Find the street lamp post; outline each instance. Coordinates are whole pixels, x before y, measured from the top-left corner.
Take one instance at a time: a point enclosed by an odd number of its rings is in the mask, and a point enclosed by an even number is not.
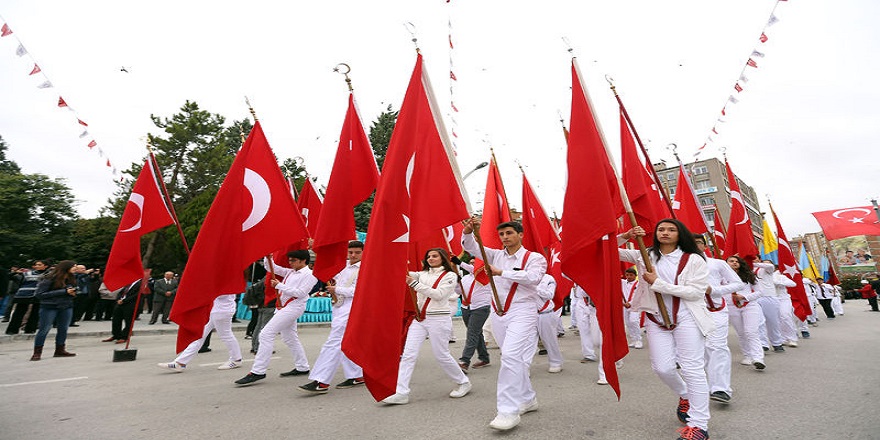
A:
[[[483,162],[479,164],[475,167],[475,168],[465,174],[462,178],[462,180],[464,180],[476,171],[485,167],[488,166],[488,162]]]

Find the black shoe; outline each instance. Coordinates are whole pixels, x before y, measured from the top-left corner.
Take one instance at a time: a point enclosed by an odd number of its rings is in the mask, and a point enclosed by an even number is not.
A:
[[[155,325],[156,323],[156,321],[152,321],[152,320],[148,322],[148,325]]]
[[[770,348],[766,346],[762,346],[763,351],[768,352],[769,352]]]
[[[246,376],[234,382],[235,384],[240,385],[250,385],[258,381],[266,378],[265,374],[248,373]]]
[[[301,371],[294,368],[293,370],[286,372],[280,373],[281,378],[282,377],[286,377],[302,375],[306,375],[311,371],[309,370]]]
[[[207,347],[198,350],[198,353],[204,353],[211,352],[212,350],[211,348]]]
[[[162,324],[170,324],[170,321],[166,320],[162,321]]]
[[[725,403],[729,403],[731,399],[730,395],[727,393],[723,391],[717,391],[710,394],[710,399],[717,402]]]
[[[810,333],[807,331],[802,331],[801,334],[803,339],[809,339],[810,337]]]
[[[758,370],[763,370],[767,367],[766,366],[763,362],[757,361],[752,365]]]
[[[773,351],[778,353],[781,352],[785,352],[785,351],[784,347],[780,345],[781,346],[775,346],[773,347]]]
[[[351,378],[344,381],[334,386],[338,389],[346,389],[354,387],[359,385],[363,385],[366,381],[362,378]]]
[[[540,355],[547,355],[547,351],[546,349],[542,349],[540,350],[539,350],[537,354]]]
[[[689,418],[688,412],[689,410],[689,400],[681,398],[680,397],[678,406],[676,411],[676,415],[682,424],[686,424]]]
[[[317,381],[313,381],[307,384],[297,387],[302,391],[310,393],[321,394],[327,393],[329,389],[329,384],[321,383]]]
[[[68,326],[70,327],[79,327],[79,324],[73,323]]]
[[[239,323],[241,322],[237,319],[233,318],[231,322],[234,323]]]

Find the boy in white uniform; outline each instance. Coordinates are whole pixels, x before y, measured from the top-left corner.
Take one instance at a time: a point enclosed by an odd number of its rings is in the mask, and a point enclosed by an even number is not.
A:
[[[213,303],[208,323],[204,326],[203,337],[189,344],[177,357],[174,361],[167,363],[159,363],[157,367],[176,372],[183,372],[191,360],[196,356],[204,341],[212,330],[216,329],[218,336],[225,344],[229,352],[229,360],[217,368],[221,370],[240,368],[242,359],[241,349],[232,332],[231,325],[233,316],[236,310],[235,294],[226,294],[216,297]]]

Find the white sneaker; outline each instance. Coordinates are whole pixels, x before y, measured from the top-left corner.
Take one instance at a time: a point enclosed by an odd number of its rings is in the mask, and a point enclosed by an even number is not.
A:
[[[789,341],[784,344],[785,345],[789,347],[798,347],[798,343],[794,341]]]
[[[186,367],[185,365],[174,362],[168,363],[161,363],[157,364],[158,367],[164,369],[177,373],[181,373],[181,372],[185,371]]]
[[[633,348],[637,349],[641,349],[643,348],[643,344],[642,341],[638,341],[634,343]]]
[[[615,362],[615,365],[618,370],[619,369],[623,368],[624,364],[623,365],[623,360],[619,360]]]
[[[596,383],[599,385],[607,385],[609,384],[605,378],[599,378]]]
[[[520,407],[519,412],[520,415],[530,412],[536,411],[538,408],[538,404],[537,399],[533,399],[532,401],[525,404]]]
[[[456,389],[450,392],[449,397],[454,398],[460,398],[466,396],[472,388],[472,384],[469,382],[464,382],[466,383],[459,384]]]
[[[404,394],[397,393],[384,399],[382,402],[387,404],[402,405],[409,403],[409,394]]]
[[[223,364],[218,367],[218,370],[228,370],[237,368],[241,367],[241,360],[237,361],[229,361]]]
[[[551,366],[548,368],[548,372],[551,373],[558,373],[562,371],[562,367],[560,366]]]
[[[753,361],[749,358],[743,358],[740,362],[741,365],[752,365],[753,363]]]
[[[491,421],[489,425],[491,428],[504,431],[505,430],[509,430],[515,427],[519,424],[521,419],[518,414],[506,414],[498,413],[496,417]]]

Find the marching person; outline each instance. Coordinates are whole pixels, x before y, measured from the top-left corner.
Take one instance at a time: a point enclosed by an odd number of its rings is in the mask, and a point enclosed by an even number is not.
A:
[[[779,314],[780,330],[784,345],[791,347],[798,347],[797,343],[798,337],[795,323],[797,319],[794,314],[794,310],[788,288],[796,286],[795,282],[776,270],[773,274],[773,279],[776,295],[776,299],[779,304]]]
[[[46,338],[53,325],[57,326],[54,357],[71,357],[77,355],[66,351],[65,346],[68,329],[72,319],[74,304],[77,293],[77,281],[75,275],[77,271],[77,266],[73,261],[65,260],[58,263],[47,276],[39,282],[35,291],[35,296],[40,305],[39,322],[39,329],[34,340],[34,350],[31,361],[40,361],[43,347]]]
[[[448,395],[452,398],[462,398],[470,392],[472,385],[449,351],[449,339],[452,323],[448,302],[455,289],[457,282],[457,274],[449,260],[448,254],[444,249],[434,248],[427,251],[423,260],[423,270],[419,272],[408,272],[406,282],[417,293],[417,317],[410,323],[403,352],[400,361],[396,389],[396,393],[382,400],[383,403],[400,405],[409,403],[410,382],[421,345],[427,337],[430,341],[432,352],[440,367],[457,385]]]
[[[839,285],[835,285],[827,284],[832,291],[833,295],[831,305],[836,317],[837,316],[844,316],[844,310],[842,305],[843,301],[843,295]]]
[[[478,269],[472,264],[462,262],[458,265],[469,273],[463,277],[460,284],[462,301],[462,319],[467,328],[466,341],[459,362],[460,368],[466,372],[471,366],[471,359],[476,351],[479,360],[473,364],[473,369],[482,368],[490,365],[490,359],[484,335],[483,328],[490,314],[491,290],[490,285],[479,282],[476,277],[476,270],[481,270],[482,266]],[[477,263],[476,259],[472,262]]]
[[[217,368],[220,370],[227,370],[241,367],[242,358],[241,349],[232,331],[232,319],[237,307],[235,299],[236,294],[224,294],[215,298],[210,313],[209,319],[204,328],[202,337],[190,343],[171,363],[159,363],[157,367],[175,372],[182,372],[186,370],[188,364],[197,354],[205,341],[214,329],[226,346],[229,353],[229,359]]]
[[[829,320],[835,319],[835,313],[832,306],[832,302],[834,297],[834,289],[828,284],[826,284],[824,279],[819,276],[816,280],[816,296],[823,309],[825,314]]]
[[[776,267],[771,260],[761,260],[763,261],[753,263],[753,272],[755,273],[757,285],[756,289],[760,290],[762,294],[756,301],[760,307],[764,316],[765,324],[760,331],[761,340],[764,347],[772,347],[775,352],[784,352],[782,332],[781,333],[779,302],[776,297],[776,288],[773,275],[776,270]]]
[[[499,369],[497,388],[497,416],[488,424],[492,429],[510,430],[520,423],[520,415],[537,409],[536,393],[532,387],[529,374],[532,359],[531,355],[537,343],[537,328],[538,314],[535,305],[539,299],[537,288],[547,270],[547,260],[538,253],[531,252],[522,247],[523,228],[519,222],[504,222],[495,227],[505,249],[485,248],[487,259],[486,263],[489,273],[494,277],[500,304],[494,304],[491,322],[495,338],[501,349],[501,365]],[[481,255],[480,248],[474,237],[474,228],[480,226],[480,219],[474,217],[463,222],[462,242],[464,250],[473,255]]]
[[[329,384],[339,365],[342,364],[345,380],[336,385],[336,389],[345,389],[364,384],[363,369],[349,359],[341,350],[341,345],[350,313],[362,259],[364,244],[359,241],[350,241],[347,250],[348,264],[332,280],[328,281],[326,289],[326,296],[330,296],[333,304],[331,327],[330,333],[320,352],[309,377],[312,381],[299,387],[300,391],[319,394],[326,393],[329,389]]]
[[[654,227],[654,242],[648,250],[655,270],[648,273],[639,250],[619,249],[620,260],[637,264],[641,279],[632,303],[636,311],[645,311],[647,319],[645,323],[652,367],[661,380],[680,397],[676,413],[679,420],[688,426],[680,430],[680,439],[708,439],[709,405],[709,389],[705,369],[705,339],[714,329],[714,322],[706,307],[705,295],[709,286],[709,272],[704,255],[697,246],[692,234],[680,221],[672,219],[662,219]],[[660,293],[669,315],[671,328],[665,327],[658,311],[659,305],[654,292]],[[619,244],[646,232],[640,226],[618,236]]]
[[[707,307],[715,323],[716,329],[706,337],[706,347],[705,352],[707,376],[710,388],[710,399],[722,403],[729,403],[732,397],[731,376],[731,354],[728,346],[729,324],[729,309],[724,297],[747,286],[724,260],[712,258],[705,259],[709,270],[709,287],[705,296]],[[705,237],[698,234],[695,238],[698,248],[705,253],[706,247]]]
[[[556,314],[553,300],[555,293],[557,284],[554,278],[550,274],[545,274],[540,283],[537,290],[540,300],[538,303],[538,335],[547,353],[549,365],[548,373],[557,373],[561,372],[563,363],[563,357],[558,342],[557,329],[559,318]]]
[[[595,351],[594,335],[592,335],[592,322],[596,320],[595,313],[595,308],[590,308],[590,299],[588,294],[579,286],[575,284],[572,296],[572,320],[576,320],[577,324],[577,328],[581,344],[582,356],[581,363],[596,362],[598,358]]]
[[[278,291],[280,298],[276,299],[277,303],[275,313],[259,334],[259,346],[253,366],[248,374],[234,383],[240,385],[249,385],[266,378],[266,372],[274,347],[275,337],[280,333],[284,342],[290,350],[295,364],[295,369],[280,375],[285,376],[307,375],[310,371],[307,356],[297,334],[297,320],[304,312],[310,291],[317,281],[308,265],[310,261],[309,250],[295,250],[287,253],[290,269],[271,264],[265,257],[264,266],[268,268],[274,267],[274,274],[283,277],[281,283],[273,277],[271,281],[272,286]]]
[[[641,314],[632,310],[631,303],[638,284],[636,268],[630,267],[626,269],[624,274],[625,278],[621,280],[622,287],[622,291],[624,298],[624,318],[628,340],[630,341],[629,346],[636,349],[642,349],[643,345],[641,333]]]
[[[746,283],[746,287],[724,298],[734,306],[729,309],[729,319],[737,333],[744,358],[740,363],[744,365],[752,365],[758,370],[765,370],[764,355],[761,343],[760,328],[762,323],[765,319],[761,307],[754,301],[765,293],[757,287],[757,280],[754,272],[748,268],[747,262],[735,254],[727,258],[727,262],[736,273],[742,281]]]

